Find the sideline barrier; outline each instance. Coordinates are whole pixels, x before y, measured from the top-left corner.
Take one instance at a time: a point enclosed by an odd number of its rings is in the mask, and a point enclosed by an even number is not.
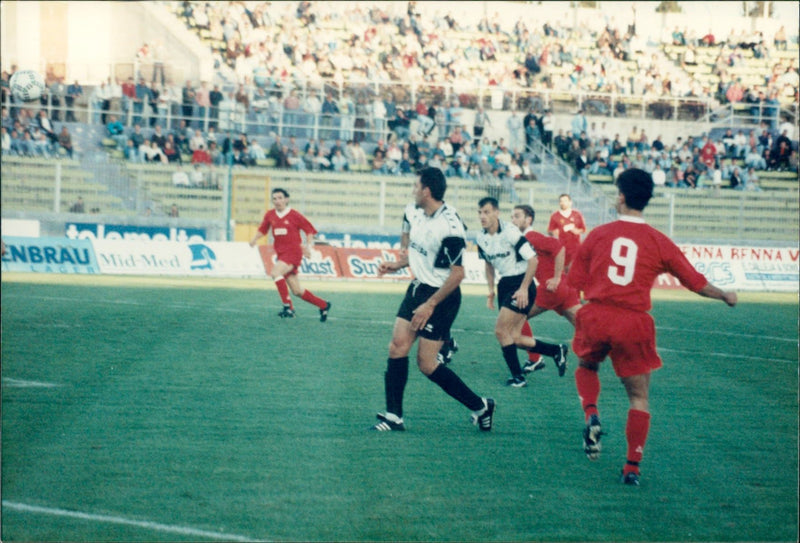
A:
[[[4,239],[8,252],[2,259],[2,271],[48,273],[130,275],[173,275],[199,277],[263,278],[271,271],[275,258],[272,246],[251,247],[245,242],[191,242],[96,239],[9,237]],[[721,288],[745,291],[799,292],[800,288],[799,250],[795,248],[743,247],[724,245],[684,245],[678,245],[696,269]],[[399,251],[394,249],[343,248],[317,244],[310,258],[304,258],[299,272],[300,276],[314,279],[386,281],[409,280],[412,276],[407,268],[382,277],[377,274],[380,262],[399,259]],[[464,255],[465,284],[485,284],[484,264],[473,250]],[[664,273],[655,281],[654,288],[667,289],[683,288],[674,277]]]

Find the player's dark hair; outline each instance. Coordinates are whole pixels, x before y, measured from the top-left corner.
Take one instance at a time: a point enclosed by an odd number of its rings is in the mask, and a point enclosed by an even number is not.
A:
[[[617,185],[619,192],[625,196],[625,202],[628,207],[635,210],[642,211],[647,205],[653,194],[654,184],[651,175],[642,169],[632,168],[621,173],[618,178]]]
[[[523,204],[519,204],[514,207],[514,209],[518,209],[522,211],[526,217],[531,217],[531,223],[533,223],[535,216],[535,212],[531,205]]]
[[[271,191],[271,194],[280,193],[282,193],[285,198],[289,198],[290,197],[288,192],[285,189],[281,188],[276,188]]]
[[[492,204],[490,205],[495,209],[499,209],[499,203],[497,199],[493,197],[487,197],[489,196],[482,198],[478,203],[478,207],[481,208],[488,204]]]
[[[560,193],[559,199],[563,197],[565,197],[569,199],[570,201],[572,200],[570,195],[567,193],[562,193],[561,195]]]
[[[425,167],[420,172],[420,184],[424,187],[429,188],[432,198],[437,201],[442,201],[446,191],[446,180],[444,174],[439,168],[431,167]]]

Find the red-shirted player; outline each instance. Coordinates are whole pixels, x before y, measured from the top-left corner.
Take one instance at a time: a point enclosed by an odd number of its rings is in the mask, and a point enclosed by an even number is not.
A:
[[[531,229],[536,214],[530,205],[518,205],[513,208],[511,219],[513,224],[523,232],[526,238],[536,251],[539,261],[535,276],[537,284],[537,295],[534,306],[529,314],[529,319],[547,311],[552,310],[564,317],[574,326],[576,313],[580,307],[580,293],[568,285],[564,275],[565,248],[559,239],[541,234]],[[526,373],[542,369],[545,365],[538,353],[529,353],[529,361],[523,369]],[[529,323],[526,321],[522,331],[523,335],[533,335]]]
[[[300,286],[297,274],[304,255],[310,258],[315,236],[317,231],[309,221],[299,212],[289,207],[289,193],[281,188],[274,188],[271,194],[274,209],[268,211],[250,243],[254,247],[257,241],[271,230],[274,238],[273,245],[278,259],[270,272],[283,303],[283,310],[278,314],[282,318],[293,318],[295,314],[289,290],[296,296],[318,307],[320,312],[320,321],[325,322],[332,303],[323,300]],[[301,231],[306,234],[306,245],[302,244]]]
[[[570,195],[566,194],[561,194],[559,198],[559,209],[551,215],[547,230],[552,236],[560,239],[564,245],[565,249],[565,260],[564,267],[567,272],[581,241],[581,235],[586,232],[586,225],[583,216],[579,211],[572,209],[572,201]]]
[[[609,355],[615,372],[625,386],[629,401],[626,429],[627,447],[627,461],[623,469],[621,482],[631,485],[639,485],[639,467],[650,424],[649,401],[650,372],[661,367],[662,362],[657,352],[654,320],[648,312],[651,308],[650,291],[658,275],[667,272],[678,278],[684,286],[702,296],[721,300],[731,307],[737,303],[737,293],[723,291],[709,283],[703,275],[696,271],[677,246],[666,236],[644,222],[643,211],[652,196],[654,186],[650,174],[640,169],[628,169],[620,175],[617,182],[619,192],[616,205],[620,219],[594,229],[579,248],[568,275],[568,282],[575,288],[583,291],[587,302],[577,313],[573,350],[579,358],[579,366],[575,373],[577,390],[586,419],[586,426],[583,433],[584,451],[591,460],[599,456],[601,429],[597,405],[600,384],[597,372],[600,363]]]

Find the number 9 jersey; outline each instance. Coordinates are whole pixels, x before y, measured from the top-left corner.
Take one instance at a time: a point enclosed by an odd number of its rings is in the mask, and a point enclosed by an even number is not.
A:
[[[650,293],[656,279],[662,273],[669,273],[676,277],[685,287],[694,292],[701,290],[708,282],[704,276],[696,271],[677,245],[661,232],[646,224],[643,218],[624,215],[618,220],[601,226],[591,231],[578,249],[569,271],[567,278],[570,285],[584,292],[584,297],[588,302],[615,306],[637,311],[650,311],[652,303]]]

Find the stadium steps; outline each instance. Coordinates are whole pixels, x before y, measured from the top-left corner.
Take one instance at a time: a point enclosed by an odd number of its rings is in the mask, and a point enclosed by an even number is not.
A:
[[[77,160],[64,160],[24,157],[4,157],[2,161],[2,205],[4,209],[31,211],[52,211],[56,184],[56,165],[61,164],[60,211],[67,211],[80,195],[84,200],[86,211],[99,207],[102,212],[125,212],[122,199],[110,193],[106,185],[94,181],[95,177],[92,173],[85,170]]]

